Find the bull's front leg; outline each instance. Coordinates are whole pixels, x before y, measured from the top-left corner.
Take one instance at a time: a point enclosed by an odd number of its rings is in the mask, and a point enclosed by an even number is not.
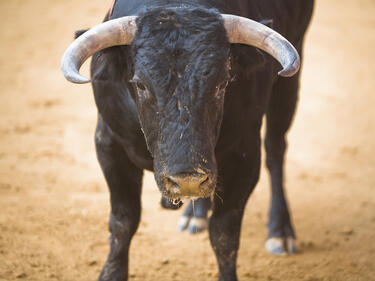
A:
[[[270,173],[271,183],[271,202],[268,227],[269,232],[266,243],[266,248],[268,252],[275,255],[293,254],[297,251],[295,241],[296,237],[292,222],[284,189],[284,168],[285,154],[287,145],[286,138],[286,134],[292,122],[298,98],[299,78],[300,73],[291,78],[279,78],[273,89],[267,112],[267,131],[265,140],[266,156],[266,163]],[[300,50],[302,46],[298,45],[296,49]]]
[[[110,252],[99,278],[100,281],[124,281],[128,280],[128,253],[131,240],[138,226],[140,218],[140,200],[142,176],[143,172],[132,164],[122,147],[116,142],[110,129],[109,129],[99,117],[95,140],[98,159],[110,191],[111,211],[109,223],[109,229],[111,233],[110,240]]]
[[[221,183],[218,187],[215,195],[213,211],[210,221],[209,230],[211,243],[217,258],[219,269],[219,281],[237,281],[236,266],[237,254],[239,247],[239,243],[242,220],[246,203],[248,198],[255,186],[259,176],[260,159],[259,144],[257,149],[251,153],[244,152],[243,154],[226,161],[224,171],[221,177]]]
[[[234,210],[230,210],[225,208],[225,209],[213,213],[210,222],[210,236],[211,244],[216,255],[219,269],[219,281],[237,281],[236,264],[237,254],[239,247],[239,242],[241,223],[243,212],[243,208],[238,208]]]

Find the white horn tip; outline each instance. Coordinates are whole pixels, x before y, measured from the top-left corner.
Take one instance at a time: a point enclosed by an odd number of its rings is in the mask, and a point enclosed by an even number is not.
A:
[[[61,71],[62,71],[65,78],[70,82],[78,84],[83,84],[91,82],[91,80],[84,77],[79,74],[79,72],[72,71],[68,68],[66,68],[64,62],[61,67]]]
[[[291,77],[293,76],[299,71],[300,67],[300,60],[298,56],[294,61],[293,63],[289,64],[284,68],[280,71],[279,70],[278,75],[282,76],[283,77]]]
[[[73,83],[80,84],[88,83],[91,81],[90,80],[80,75],[79,70],[81,63],[71,51],[71,45],[64,54],[62,58],[60,68],[65,78],[69,81]],[[75,41],[74,40],[73,45]]]
[[[64,77],[69,81],[73,83],[80,84],[90,83],[91,81],[91,80],[84,77],[80,75],[76,75],[72,76],[68,75]]]

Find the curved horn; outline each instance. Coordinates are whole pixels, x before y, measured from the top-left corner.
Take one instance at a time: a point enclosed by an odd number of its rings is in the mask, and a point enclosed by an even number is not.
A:
[[[88,83],[90,80],[80,75],[79,70],[83,63],[96,52],[109,47],[121,45],[129,45],[132,41],[137,28],[135,22],[136,16],[129,16],[108,21],[98,25],[90,29],[75,40],[64,53],[61,63],[61,69],[66,79],[74,83]]]
[[[283,68],[278,74],[282,76],[289,77],[298,72],[300,65],[300,58],[296,50],[291,43],[278,33],[264,25],[250,19],[233,15],[223,14],[224,23],[230,43],[239,43],[254,46],[266,52],[279,61]]]

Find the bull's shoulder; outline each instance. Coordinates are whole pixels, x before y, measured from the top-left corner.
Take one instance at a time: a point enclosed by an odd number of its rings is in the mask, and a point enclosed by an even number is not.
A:
[[[249,2],[248,7],[248,11],[249,17],[259,22],[272,21],[272,28],[280,33],[293,43],[298,41],[303,37],[311,18],[314,5],[314,0],[306,0],[302,1],[298,0],[265,0],[261,1],[247,0]]]

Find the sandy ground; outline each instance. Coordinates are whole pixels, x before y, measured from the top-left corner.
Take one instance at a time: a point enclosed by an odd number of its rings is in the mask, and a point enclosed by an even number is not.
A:
[[[60,57],[72,39],[73,32],[77,29],[89,27],[100,22],[111,1],[93,0],[88,1],[66,0],[14,0],[0,2],[0,114],[0,280],[41,280],[84,281],[96,279],[108,252],[108,237],[107,224],[109,209],[107,189],[95,157],[93,141],[96,110],[89,85],[74,85],[65,81],[59,70]],[[247,207],[242,232],[238,266],[240,280],[365,281],[375,280],[375,97],[373,89],[375,85],[375,2],[371,0],[318,0],[313,23],[307,37],[300,105],[293,129],[289,135],[290,143],[287,168],[288,194],[299,239],[300,254],[286,257],[270,257],[264,250],[269,192],[267,174],[263,168],[261,179]],[[147,174],[144,186],[142,223],[131,247],[130,280],[154,280],[171,281],[202,280],[215,281],[217,275],[216,262],[206,233],[194,236],[176,233],[176,223],[180,213],[162,210],[158,204],[160,196],[151,174]]]

